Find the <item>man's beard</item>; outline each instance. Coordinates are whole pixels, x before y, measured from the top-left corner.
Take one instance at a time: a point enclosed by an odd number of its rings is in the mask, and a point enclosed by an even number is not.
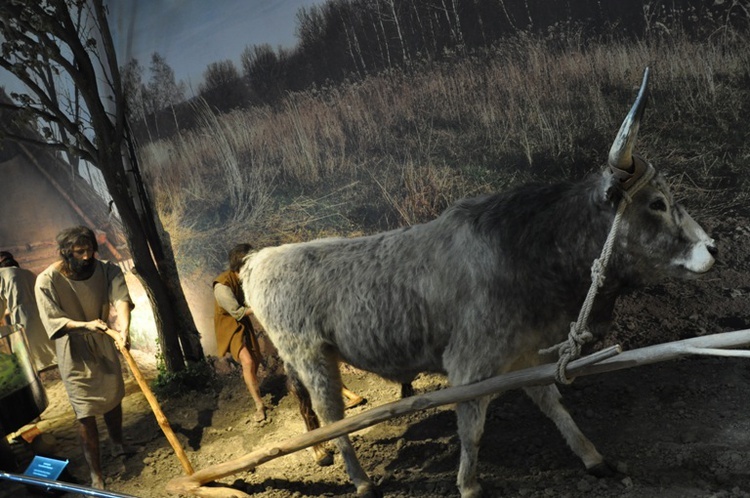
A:
[[[64,257],[64,274],[68,277],[74,280],[82,280],[86,279],[92,275],[95,268],[94,264],[95,258],[90,258],[85,260],[77,259],[71,255]]]

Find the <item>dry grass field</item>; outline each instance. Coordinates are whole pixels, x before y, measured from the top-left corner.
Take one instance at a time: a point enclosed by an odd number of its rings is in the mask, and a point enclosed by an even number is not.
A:
[[[182,271],[188,275],[196,268],[222,269],[227,248],[239,241],[250,241],[259,247],[332,235],[352,236],[422,222],[433,218],[457,198],[503,189],[520,182],[577,179],[601,166],[620,123],[632,101],[645,66],[652,67],[651,99],[636,147],[675,182],[673,187],[695,215],[728,213],[747,205],[745,164],[749,154],[747,117],[750,110],[750,47],[745,36],[734,33],[697,44],[686,37],[591,45],[573,37],[559,41],[523,35],[480,55],[379,74],[353,83],[290,94],[281,104],[216,115],[204,104],[195,104],[203,127],[143,146],[140,155],[161,216],[175,244]],[[724,195],[727,187],[738,192],[737,198]]]

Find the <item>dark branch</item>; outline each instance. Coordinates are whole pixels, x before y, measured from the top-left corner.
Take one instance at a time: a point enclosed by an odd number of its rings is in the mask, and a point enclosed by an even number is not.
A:
[[[21,82],[28,87],[30,91],[36,95],[43,109],[27,106],[26,107],[6,104],[2,106],[18,110],[28,110],[46,121],[56,123],[65,128],[67,132],[74,136],[81,146],[89,150],[89,154],[96,155],[96,146],[88,140],[79,128],[77,124],[70,120],[46,93],[36,83],[28,74],[19,74],[13,73]],[[12,72],[6,60],[0,58],[0,66]]]
[[[96,158],[92,157],[88,152],[83,149],[61,142],[54,142],[46,141],[23,135],[10,131],[3,126],[0,130],[2,138],[43,148],[56,151],[71,152],[71,151],[88,161],[93,165],[98,168]]]

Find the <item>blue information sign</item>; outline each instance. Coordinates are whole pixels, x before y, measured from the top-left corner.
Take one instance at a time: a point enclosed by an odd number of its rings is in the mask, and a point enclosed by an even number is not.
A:
[[[56,480],[63,471],[69,462],[69,460],[60,460],[36,455],[24,473],[24,475],[52,480]]]

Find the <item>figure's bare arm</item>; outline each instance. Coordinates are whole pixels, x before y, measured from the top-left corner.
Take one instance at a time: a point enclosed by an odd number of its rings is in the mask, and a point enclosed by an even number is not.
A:
[[[128,301],[122,300],[115,303],[115,307],[117,315],[117,320],[116,329],[119,333],[123,344],[128,348],[130,347],[130,342],[129,331],[131,320],[131,314],[132,304]]]

